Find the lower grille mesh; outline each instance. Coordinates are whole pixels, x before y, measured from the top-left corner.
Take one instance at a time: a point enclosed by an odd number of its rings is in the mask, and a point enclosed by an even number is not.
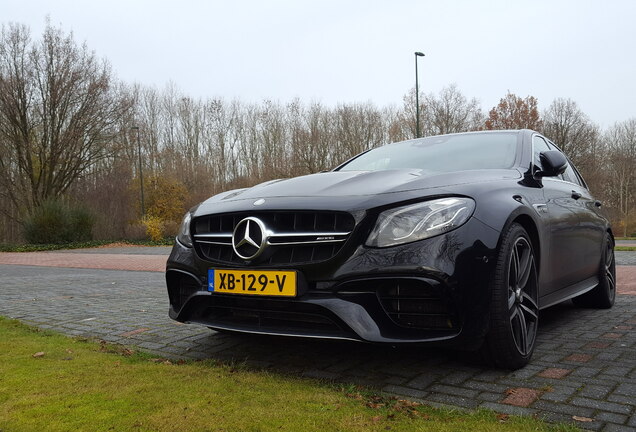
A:
[[[345,333],[342,328],[326,315],[323,309],[315,305],[303,304],[290,304],[283,300],[276,300],[237,298],[229,296],[219,296],[214,298],[214,304],[206,308],[203,315],[214,324],[221,326],[226,325],[233,328],[245,328],[262,331],[283,333],[291,331],[298,333],[316,334],[336,336],[341,336]]]
[[[441,285],[432,281],[428,282],[423,280],[417,279],[400,278],[386,281],[377,291],[379,299],[385,311],[396,324],[404,327],[422,329],[451,329],[456,327],[456,322],[443,293]]]

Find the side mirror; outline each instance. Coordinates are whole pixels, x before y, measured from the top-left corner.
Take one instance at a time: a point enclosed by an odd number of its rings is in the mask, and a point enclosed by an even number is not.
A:
[[[561,174],[567,169],[568,163],[566,158],[561,152],[554,150],[548,150],[540,153],[540,161],[544,169],[536,173],[536,176],[541,177],[553,177],[557,176]]]

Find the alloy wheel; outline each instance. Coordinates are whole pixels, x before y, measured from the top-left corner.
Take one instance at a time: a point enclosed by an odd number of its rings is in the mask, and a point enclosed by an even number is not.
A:
[[[612,300],[615,296],[616,291],[615,268],[614,243],[609,237],[606,242],[605,261],[605,273],[607,284],[608,295]]]
[[[530,244],[526,238],[520,236],[514,243],[510,257],[508,276],[508,307],[510,324],[515,345],[519,353],[524,357],[532,352],[536,336],[538,323],[537,284],[536,267],[533,252]]]

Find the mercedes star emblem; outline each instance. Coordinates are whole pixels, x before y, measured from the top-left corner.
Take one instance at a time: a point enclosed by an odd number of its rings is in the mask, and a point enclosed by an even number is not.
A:
[[[260,219],[253,217],[248,217],[241,220],[236,226],[233,232],[232,239],[232,244],[234,252],[241,258],[245,260],[251,260],[259,256],[263,251],[267,244],[266,228]]]

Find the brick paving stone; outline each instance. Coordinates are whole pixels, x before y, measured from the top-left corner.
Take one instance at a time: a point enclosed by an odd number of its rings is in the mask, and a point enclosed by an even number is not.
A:
[[[140,333],[141,333],[151,330],[148,328],[140,328],[131,331],[125,332],[120,335],[123,337],[131,337]]]
[[[604,361],[611,361],[615,360],[620,357],[621,352],[604,351],[597,354],[595,355],[596,359]]]
[[[503,394],[508,388],[507,386],[493,382],[489,383],[485,382],[469,380],[462,385],[467,388],[486,391],[497,392]]]
[[[598,421],[593,421],[591,422],[587,421],[583,422],[572,419],[572,423],[579,428],[587,430],[596,431],[601,431],[605,425],[605,423]]]
[[[607,386],[589,385],[585,385],[583,389],[577,394],[579,396],[597,399],[605,399],[610,392],[611,392],[613,387]]]
[[[571,373],[572,377],[579,377],[590,378],[595,376],[599,373],[599,369],[597,367],[587,366],[586,367],[582,367],[574,368]]]
[[[545,363],[557,364],[560,363],[561,359],[563,358],[563,354],[561,353],[557,353],[555,354],[550,354],[540,357],[540,360]]]
[[[388,384],[392,384],[400,386],[403,386],[407,381],[407,379],[403,377],[394,375],[388,375],[384,380],[384,382]]]
[[[446,375],[438,381],[444,384],[455,385],[461,384],[467,380],[474,376],[475,372],[463,371],[459,371]]]
[[[383,386],[382,391],[393,394],[397,395],[410,397],[418,399],[425,399],[430,393],[406,387],[394,385],[388,385],[384,387]]]
[[[480,408],[484,408],[492,410],[497,412],[511,415],[530,416],[537,414],[537,410],[529,408],[510,405],[492,402],[484,402],[479,405]]]
[[[477,395],[477,399],[485,401],[496,402],[500,401],[501,397],[500,393],[485,392],[481,392]]]
[[[618,394],[626,396],[630,396],[634,398],[635,402],[636,400],[636,384],[632,383],[621,383],[623,384],[619,384],[615,391]]]
[[[634,397],[626,396],[614,393],[611,393],[606,399],[606,400],[611,402],[615,402],[626,405],[634,405]]]
[[[456,406],[464,408],[468,408],[472,409],[477,408],[480,402],[474,399],[455,396],[447,394],[432,392],[426,398],[427,401],[432,401],[440,403],[446,405]]]
[[[538,376],[546,378],[561,379],[568,375],[571,371],[571,369],[555,368],[548,368],[537,374]]]
[[[616,375],[623,377],[630,373],[630,372],[632,368],[628,367],[614,366],[610,366],[606,368],[605,367],[604,372],[605,374]]]
[[[582,417],[593,418],[595,411],[595,409],[576,406],[564,403],[554,403],[550,401],[540,400],[533,404],[533,407],[541,412],[548,411],[559,413],[567,415],[572,419],[572,416],[577,416]]]
[[[617,339],[623,337],[624,335],[623,333],[610,332],[603,334],[603,336],[601,337],[608,339]]]
[[[518,388],[513,388],[506,391],[507,396],[502,400],[502,403],[515,406],[522,407],[526,407],[530,406],[533,402],[539,398],[542,392],[538,390],[528,388],[520,387]]]
[[[603,349],[607,348],[611,346],[610,342],[593,341],[588,343],[584,346],[584,348],[591,349]]]
[[[625,424],[628,418],[628,416],[620,414],[606,412],[602,412],[595,416],[596,420],[612,423],[620,425]]]
[[[558,392],[545,392],[541,397],[542,400],[551,402],[551,403],[555,402],[559,403],[566,402],[571,396],[571,394],[569,394]]]
[[[429,390],[433,392],[443,393],[455,396],[465,397],[468,398],[472,398],[476,397],[479,392],[480,391],[458,387],[437,384],[430,387]]]
[[[507,378],[518,379],[526,379],[532,377],[538,373],[539,371],[543,369],[542,367],[529,364],[525,367],[515,371],[509,374]]]
[[[416,389],[423,390],[425,389],[433,383],[436,382],[439,377],[432,374],[428,373],[426,374],[422,374],[412,380],[408,382],[408,386]]]
[[[629,426],[613,424],[614,423],[609,423],[601,430],[604,432],[634,432],[634,431],[633,427]]]
[[[574,405],[593,408],[598,410],[602,410],[615,413],[626,414],[630,414],[633,408],[628,405],[619,404],[611,402],[606,402],[606,401],[587,398],[580,397],[576,397],[571,400],[571,403]]]
[[[586,363],[590,361],[593,357],[591,354],[586,354],[576,353],[568,356],[563,359],[564,361],[582,363]]]

